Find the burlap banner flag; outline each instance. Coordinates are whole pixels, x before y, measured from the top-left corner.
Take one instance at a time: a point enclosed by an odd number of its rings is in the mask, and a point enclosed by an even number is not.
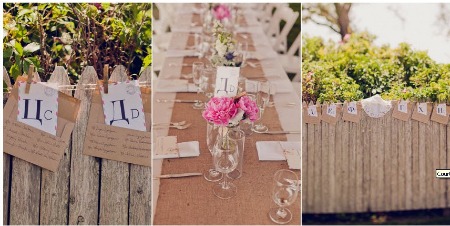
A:
[[[425,102],[423,103],[416,103],[414,108],[413,113],[411,118],[420,122],[422,122],[428,124],[430,120],[430,118],[433,107],[432,103],[429,103]]]
[[[431,116],[431,120],[442,124],[448,124],[449,120],[450,108],[450,106],[448,106],[444,103],[439,103],[441,104],[435,103],[434,106],[433,111]]]
[[[303,111],[302,113],[304,122],[306,123],[313,124],[319,124],[321,120],[320,107],[320,105],[315,105],[303,103]]]
[[[322,105],[322,111],[321,120],[326,122],[330,124],[336,124],[337,122],[341,117],[342,109],[342,105],[340,104],[331,103],[329,104],[326,103]]]
[[[343,115],[342,119],[346,121],[350,121],[352,122],[359,123],[359,122],[361,119],[362,106],[360,102],[352,101],[354,102],[345,102],[343,108]]]
[[[399,100],[401,101],[393,101],[393,111],[392,116],[397,119],[404,121],[409,121],[411,117],[413,110],[413,108],[414,104],[412,102],[404,100]]]

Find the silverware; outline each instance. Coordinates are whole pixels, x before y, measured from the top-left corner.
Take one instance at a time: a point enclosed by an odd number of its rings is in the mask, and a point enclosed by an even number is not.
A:
[[[176,178],[187,177],[200,176],[204,174],[200,173],[183,173],[181,174],[171,174],[156,176],[154,177],[157,178],[161,179]]]
[[[184,125],[177,125],[173,126],[171,125],[168,127],[172,128],[175,128],[181,130],[185,129],[191,126],[193,124],[191,123]]]
[[[262,132],[256,131],[252,129],[253,132],[261,134],[267,134],[271,135],[282,134],[300,134],[300,131],[270,131]]]
[[[181,122],[177,122],[163,123],[154,123],[153,126],[157,126],[168,125],[174,126],[185,125],[186,123],[186,121],[179,121]]]
[[[184,66],[189,67],[193,65],[191,64],[183,63],[179,64],[175,63],[169,63],[169,67],[180,66]]]
[[[196,100],[182,100],[176,99],[172,100],[162,99],[157,99],[156,102],[161,103],[195,103],[198,101]]]

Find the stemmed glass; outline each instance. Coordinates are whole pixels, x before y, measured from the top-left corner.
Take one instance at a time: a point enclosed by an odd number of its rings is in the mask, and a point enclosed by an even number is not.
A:
[[[223,181],[213,186],[213,193],[219,198],[224,199],[228,199],[234,197],[237,193],[237,187],[231,182],[227,181],[227,174],[235,170],[238,165],[239,157],[238,145],[233,139],[229,139],[226,134],[226,136],[219,136],[216,143],[214,147],[213,158],[213,162],[216,170],[225,174]]]
[[[277,171],[274,175],[274,185],[272,197],[275,202],[278,206],[274,208],[270,209],[269,214],[270,219],[274,222],[278,224],[285,224],[289,223],[292,219],[292,212],[286,208],[295,201],[297,196],[300,189],[300,184],[297,175],[292,171],[283,169]]]
[[[213,69],[215,68],[207,67],[202,71],[203,87],[203,88],[205,95],[208,99],[208,100],[213,97],[214,93],[215,79],[216,74],[216,70]]]
[[[196,86],[197,90],[197,95],[200,93],[201,89],[200,84],[201,86],[202,81],[202,77],[201,75],[202,71],[204,68],[204,63],[202,62],[193,62],[192,67],[193,81]],[[196,109],[202,109],[204,106],[203,102],[202,102],[199,100],[198,100],[193,104],[193,108]]]
[[[218,126],[211,122],[207,122],[207,137],[206,141],[209,152],[210,150],[211,155],[213,155],[214,148],[215,142],[219,133],[220,126]],[[216,182],[221,180],[223,176],[223,174],[215,169],[214,167],[211,168],[205,171],[203,175],[206,180],[212,182]]]
[[[259,117],[257,121],[260,122],[254,126],[253,130],[260,133],[268,131],[268,127],[262,124],[261,122],[265,109],[265,108],[268,104],[270,97],[270,91],[271,87],[270,82],[266,81],[264,82],[258,82],[257,87],[256,99],[256,103],[259,109]]]

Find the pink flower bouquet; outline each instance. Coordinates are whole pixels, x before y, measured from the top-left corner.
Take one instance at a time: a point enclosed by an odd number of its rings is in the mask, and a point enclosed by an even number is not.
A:
[[[250,98],[244,94],[244,95],[236,98],[226,97],[214,97],[207,103],[206,108],[203,112],[202,115],[206,120],[220,126],[233,126],[238,124],[242,120],[247,119],[253,122],[257,120],[259,115],[258,116],[259,110],[255,102]]]
[[[231,13],[229,7],[223,4],[219,4],[215,6],[212,11],[213,11],[213,14],[216,20],[222,21],[226,19],[230,20],[231,18]]]

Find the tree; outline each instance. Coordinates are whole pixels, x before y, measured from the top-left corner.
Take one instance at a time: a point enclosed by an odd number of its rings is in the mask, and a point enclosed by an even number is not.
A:
[[[303,4],[302,14],[302,18],[303,22],[310,21],[319,25],[325,26],[329,28],[336,33],[340,34],[342,41],[347,35],[352,33],[350,22],[349,14],[352,4],[350,3],[336,3],[332,4],[314,3],[308,4]]]

